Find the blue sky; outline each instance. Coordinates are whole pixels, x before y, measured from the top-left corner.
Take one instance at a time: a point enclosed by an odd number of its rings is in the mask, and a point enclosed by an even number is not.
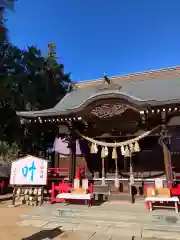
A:
[[[156,69],[171,66],[180,65],[180,0],[18,0],[15,8],[15,12],[8,12],[7,15],[10,40],[15,44],[21,47],[34,44],[38,46],[46,54],[46,47],[49,42],[56,43],[57,47],[56,51],[61,62],[64,63],[66,72],[72,72],[72,79],[75,81],[80,81],[102,77],[104,72],[111,76],[128,73],[138,72],[151,69]]]

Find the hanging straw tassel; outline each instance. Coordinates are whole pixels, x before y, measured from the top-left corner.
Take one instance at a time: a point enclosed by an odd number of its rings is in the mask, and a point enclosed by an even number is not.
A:
[[[94,143],[91,144],[90,153],[94,153]]]
[[[104,150],[104,154],[106,158],[108,155],[108,147],[105,147]]]
[[[105,153],[105,149],[103,146],[101,151],[102,165],[102,186],[106,185],[105,182],[105,168],[104,163]]]
[[[112,155],[112,159],[116,159],[117,157],[117,152],[116,148],[113,148]]]
[[[125,153],[125,148],[123,144],[121,147],[121,153],[124,157]]]
[[[105,148],[103,146],[101,152],[101,157],[102,159],[105,158]]]
[[[139,144],[136,140],[135,144],[134,149],[135,152],[139,152],[140,150]]]
[[[94,145],[94,152],[97,153],[98,152],[98,148],[96,142]]]
[[[97,144],[96,143],[92,143],[91,145],[90,152],[93,153],[97,153],[98,151]]]
[[[135,152],[135,147],[134,143],[131,143],[129,146],[131,153]]]
[[[129,146],[126,146],[125,149],[124,157],[130,157],[130,155]]]

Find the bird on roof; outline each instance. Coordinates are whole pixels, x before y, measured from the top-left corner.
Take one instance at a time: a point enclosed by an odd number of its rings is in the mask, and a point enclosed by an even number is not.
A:
[[[108,82],[106,83],[110,84],[110,80],[107,76],[105,72],[104,74],[104,78],[105,82]]]

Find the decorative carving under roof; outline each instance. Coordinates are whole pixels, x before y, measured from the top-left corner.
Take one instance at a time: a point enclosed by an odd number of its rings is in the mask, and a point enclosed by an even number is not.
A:
[[[125,112],[128,108],[124,105],[120,104],[103,104],[105,105],[98,106],[93,109],[90,114],[95,116],[99,118],[109,118],[115,116],[120,115]]]

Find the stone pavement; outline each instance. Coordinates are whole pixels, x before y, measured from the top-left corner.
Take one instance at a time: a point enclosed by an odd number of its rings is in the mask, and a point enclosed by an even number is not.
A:
[[[48,232],[47,230],[43,230],[25,238],[24,240],[47,240],[54,239],[52,240],[60,239],[73,240],[117,240],[121,239],[126,240],[141,240],[141,238],[133,237],[118,236],[114,235],[113,236],[97,232],[89,231],[67,231],[62,233],[58,233],[58,232],[54,234],[53,231],[57,231],[57,229]],[[40,237],[41,235],[41,239]]]
[[[94,206],[90,208],[86,206],[80,206],[74,205],[64,206],[63,204],[45,205],[36,208],[28,214],[22,216],[22,220],[17,224],[20,226],[34,226],[39,227],[43,230],[49,230],[58,229],[71,235],[70,239],[74,239],[72,234],[82,234],[82,237],[78,237],[79,240],[87,240],[89,239],[94,240],[103,238],[104,239],[140,239],[153,238],[176,239],[180,239],[180,215],[172,211],[168,211],[166,210],[150,212],[146,210],[144,204],[138,203],[133,205],[128,203],[124,203],[120,204],[104,204],[101,206]]]

